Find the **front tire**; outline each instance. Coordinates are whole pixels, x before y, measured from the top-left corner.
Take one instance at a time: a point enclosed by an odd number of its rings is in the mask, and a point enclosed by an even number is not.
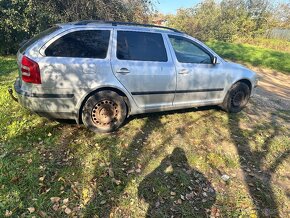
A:
[[[85,126],[89,129],[95,132],[107,133],[114,131],[122,125],[126,117],[127,113],[127,108],[123,97],[112,91],[101,91],[89,97],[85,103],[82,112],[82,119]]]
[[[239,112],[245,107],[249,100],[250,96],[250,89],[248,85],[242,82],[236,82],[238,83],[234,84],[227,94],[222,105],[222,108],[226,111],[230,113],[237,113]]]

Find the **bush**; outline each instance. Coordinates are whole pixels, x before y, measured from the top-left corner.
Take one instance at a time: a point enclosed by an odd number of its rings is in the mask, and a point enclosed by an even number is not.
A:
[[[21,42],[25,39],[29,39],[34,35],[50,27],[52,24],[79,20],[96,19],[130,21],[137,21],[141,22],[146,21],[151,10],[151,4],[149,0],[86,0],[71,0],[67,1],[57,0],[0,0],[0,16],[1,20],[0,27],[0,54],[12,54],[16,52]]]

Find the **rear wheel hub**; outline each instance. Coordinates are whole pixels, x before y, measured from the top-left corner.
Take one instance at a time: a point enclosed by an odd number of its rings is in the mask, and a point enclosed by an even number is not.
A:
[[[118,118],[118,113],[119,113],[117,104],[110,100],[102,100],[95,105],[92,111],[92,120],[96,125],[100,125],[105,126],[115,122]]]

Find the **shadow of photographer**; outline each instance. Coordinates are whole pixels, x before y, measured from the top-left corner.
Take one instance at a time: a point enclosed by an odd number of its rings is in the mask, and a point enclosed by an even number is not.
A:
[[[145,177],[138,187],[138,194],[139,198],[144,199],[149,205],[147,212],[146,217],[182,217],[186,216],[197,217],[206,217],[210,215],[210,210],[216,199],[216,194],[214,189],[211,184],[203,174],[191,168],[189,164],[184,150],[180,148],[175,148],[172,154],[163,159],[160,165],[152,172]]]

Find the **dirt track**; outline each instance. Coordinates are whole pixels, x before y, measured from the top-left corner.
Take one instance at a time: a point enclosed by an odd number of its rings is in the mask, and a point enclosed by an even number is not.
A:
[[[256,94],[254,98],[257,103],[261,106],[271,110],[272,109],[276,109],[283,110],[290,109],[290,75],[283,74],[283,73],[272,70],[265,69],[256,67],[252,67],[253,70],[258,73],[260,77],[259,86],[257,90]]]

